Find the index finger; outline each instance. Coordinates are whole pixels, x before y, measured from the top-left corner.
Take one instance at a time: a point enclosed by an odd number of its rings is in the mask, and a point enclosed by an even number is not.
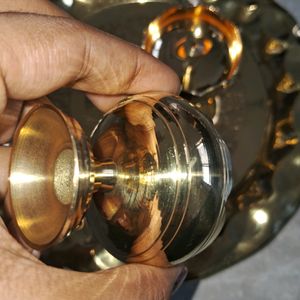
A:
[[[98,30],[71,19],[59,17],[17,13],[0,14],[1,38],[0,42],[2,55],[0,61],[0,68],[3,84],[6,88],[6,97],[14,99],[34,99],[47,94],[63,86],[69,86],[93,94],[108,96],[117,95],[124,95],[155,91],[177,93],[179,88],[179,81],[176,74],[162,63],[152,57],[139,48]]]

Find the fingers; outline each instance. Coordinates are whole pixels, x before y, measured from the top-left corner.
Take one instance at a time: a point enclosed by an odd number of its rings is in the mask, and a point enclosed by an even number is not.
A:
[[[55,280],[55,291],[52,292],[50,299],[74,299],[75,294],[77,299],[141,299],[145,300],[162,299],[169,299],[170,295],[177,280],[181,276],[183,269],[180,267],[165,269],[142,265],[131,265],[126,265],[113,269],[91,274],[81,274],[73,272],[68,272],[61,270],[53,270],[48,276]],[[51,282],[50,278],[47,282]]]
[[[6,274],[0,281],[1,299],[30,299],[34,300],[41,299],[62,299],[66,300],[83,299],[141,299],[145,300],[162,299],[169,299],[176,282],[180,282],[185,273],[181,267],[163,269],[141,265],[126,265],[110,270],[97,273],[82,273],[53,268],[44,265],[38,261],[28,253],[15,251],[21,249],[8,250],[0,248],[2,262],[0,266],[0,274]]]
[[[186,269],[181,267],[167,268],[164,269],[150,266],[134,264],[124,265],[120,267],[95,273],[82,273],[58,269],[44,265],[28,252],[18,243],[12,237],[7,231],[3,223],[0,218],[0,253],[2,260],[0,267],[0,274],[6,274],[0,279],[1,299],[62,299],[66,300],[83,299],[141,299],[145,300],[149,299],[169,299],[171,293],[184,280],[187,273]]]
[[[58,16],[68,16],[68,14],[59,8],[49,1],[47,0],[12,0],[14,1],[8,0],[1,0],[0,7],[0,12],[21,12],[32,13],[49,15]]]
[[[0,267],[0,274],[6,274],[0,279],[1,299],[62,299],[66,300],[71,299],[141,299],[145,300],[149,299],[169,299],[170,295],[183,281],[187,273],[186,269],[181,267],[167,268],[164,269],[150,266],[134,264],[124,265],[120,267],[95,273],[82,273],[49,267],[41,263],[18,243],[12,237],[7,231],[3,223],[0,218],[0,253],[2,260]],[[3,288],[11,285],[15,288]],[[56,288],[48,288],[52,286]]]
[[[0,61],[0,67],[8,98],[19,99],[31,99],[38,98],[59,88],[68,85],[92,94],[108,96],[114,96],[140,93],[150,91],[162,91],[177,93],[179,88],[179,82],[174,72],[160,62],[136,47],[109,35],[70,19],[66,18],[44,16],[25,14],[12,13],[0,15],[1,38],[0,42],[2,55]]]
[[[28,251],[19,243],[18,243],[8,231],[6,226],[3,221],[1,217],[0,218],[0,254],[3,259],[7,254],[8,253],[12,259],[16,264],[16,259],[19,258],[24,258],[31,261],[41,265],[43,264],[33,255]],[[0,284],[2,280],[1,275],[3,273],[1,269],[4,266],[0,266]],[[37,251],[31,251],[35,253]]]
[[[166,268],[165,269],[142,265],[134,264],[126,265],[113,269],[102,272],[101,275],[105,277],[105,281],[107,284],[97,288],[100,298],[107,299],[125,299],[169,299],[170,295],[177,280],[181,275],[184,270],[182,267]],[[97,278],[93,278],[96,284]]]

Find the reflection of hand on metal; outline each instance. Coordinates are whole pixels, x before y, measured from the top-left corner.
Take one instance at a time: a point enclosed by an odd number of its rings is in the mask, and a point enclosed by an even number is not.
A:
[[[152,106],[159,100],[154,97],[162,94],[151,93],[151,98],[144,95],[133,96],[132,98],[137,97],[138,101],[129,102],[124,108],[124,113],[126,121],[123,128],[122,126],[112,125],[96,142],[94,149],[97,153],[97,159],[106,158],[110,157],[114,162],[123,166],[123,169],[130,173],[129,169],[134,169],[142,174],[143,172],[145,161],[150,159],[155,166],[152,167],[158,168],[157,140],[155,130],[155,124],[152,114]],[[138,214],[132,213],[121,201],[126,201],[126,197],[130,199],[130,196],[125,194],[121,198],[113,195],[107,195],[99,201],[96,201],[99,209],[104,215],[106,219],[120,227],[124,230],[131,236],[138,236],[148,229],[149,221],[153,218],[148,216],[152,213],[152,199],[148,199],[147,193],[141,198],[138,197],[133,205],[138,207]],[[126,152],[126,162],[122,155]],[[148,105],[139,101],[145,101]]]
[[[110,158],[116,163],[122,165],[124,169],[137,168],[141,168],[146,155],[150,155],[151,159],[157,162],[155,124],[152,118],[152,111],[151,106],[146,106],[138,102],[132,102],[125,106],[124,113],[126,116],[126,122],[124,128],[114,125],[101,136],[96,142],[94,146],[94,151],[97,152],[97,159],[101,160],[101,157]],[[101,196],[101,201],[96,201],[98,207],[104,215],[106,219],[120,227],[130,235],[139,235],[148,225],[150,218],[146,216],[149,214],[148,200],[151,202],[151,199],[139,199],[134,205],[138,206],[139,212],[137,216],[124,207],[122,201],[126,200],[112,194],[102,198]],[[126,153],[127,160],[123,161],[124,157],[122,155]]]
[[[127,119],[126,128],[126,133],[130,139],[136,142],[135,148],[140,149],[142,154],[140,155],[145,155],[145,151],[151,155],[154,161],[158,162],[157,155],[157,148],[156,150],[157,140],[155,130],[155,124],[152,113],[153,113],[152,108],[155,104],[160,99],[169,94],[160,92],[160,93],[153,92],[151,93],[147,93],[143,95],[138,95],[131,97],[132,100],[136,99],[139,101],[132,101],[126,105],[124,111]]]
[[[148,152],[156,162],[157,160],[157,151],[156,147],[157,141],[155,131],[155,124],[152,117],[152,110],[151,106],[147,106],[141,103],[137,102],[132,102],[127,105],[125,109],[125,113],[128,121],[125,128],[127,136],[130,140],[135,141],[135,147],[137,150],[137,154],[144,156]]]
[[[113,160],[116,168],[114,187],[106,191],[100,189],[96,194],[86,217],[92,231],[98,242],[117,259],[124,262],[136,262],[164,266],[181,263],[191,256],[203,250],[219,233],[224,221],[224,206],[231,186],[229,154],[225,144],[218,136],[210,122],[183,99],[170,95],[154,95],[144,94],[131,97],[121,102],[118,106],[103,117],[94,130],[92,135],[93,153],[96,161],[108,161]],[[115,148],[110,147],[108,152],[105,144],[113,144]]]
[[[22,102],[18,101],[11,101],[13,100],[9,101],[6,107],[5,111],[0,114],[0,145],[4,144],[9,143],[14,131],[16,128],[20,115],[22,111]]]
[[[163,250],[163,243],[161,239],[156,237],[161,237],[162,219],[160,210],[158,206],[158,199],[156,195],[151,202],[151,206],[148,211],[150,223],[149,224],[140,235],[134,242],[131,251],[131,256],[139,255],[141,261],[147,264],[156,266],[168,265],[168,259]],[[153,240],[155,242],[153,245]],[[130,257],[128,261],[130,262]]]
[[[225,20],[216,13],[213,8],[200,5],[193,7],[172,7],[159,16],[150,23],[146,32],[143,45],[146,51],[161,59],[166,63],[174,68],[182,80],[182,87],[184,92],[188,92],[198,96],[202,96],[230,83],[232,79],[236,74],[240,64],[242,53],[242,43],[240,34],[238,28],[228,20]]]

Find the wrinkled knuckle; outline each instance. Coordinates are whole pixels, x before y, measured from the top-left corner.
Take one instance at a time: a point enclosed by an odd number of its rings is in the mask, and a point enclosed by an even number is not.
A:
[[[152,289],[147,299],[152,300],[166,300],[170,299],[170,298],[169,294],[165,288],[160,285],[158,285]]]
[[[92,62],[92,43],[90,35],[88,35],[84,29],[84,27],[81,33],[81,39],[83,44],[82,55],[82,62],[80,70],[78,74],[79,77],[81,78],[85,78],[89,76],[90,75],[93,63]]]
[[[143,64],[141,60],[141,56],[139,51],[135,52],[134,50],[133,54],[134,54],[132,57],[132,66],[131,70],[133,70],[128,74],[127,81],[124,85],[126,91],[128,91],[135,88],[138,84],[141,78],[142,78]]]

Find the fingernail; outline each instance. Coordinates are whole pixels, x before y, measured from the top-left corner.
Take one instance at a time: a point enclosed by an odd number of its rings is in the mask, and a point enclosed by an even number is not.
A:
[[[183,268],[179,274],[174,284],[172,291],[172,295],[174,295],[178,290],[181,286],[185,280],[188,274],[188,270],[187,267],[183,267]]]

